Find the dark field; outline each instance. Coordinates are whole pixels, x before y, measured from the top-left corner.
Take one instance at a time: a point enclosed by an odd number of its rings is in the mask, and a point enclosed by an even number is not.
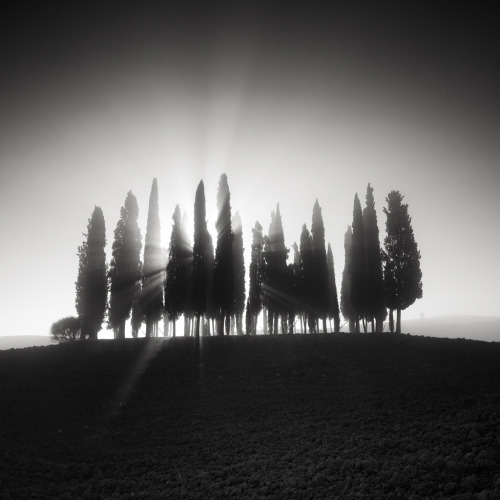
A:
[[[251,498],[482,499],[500,499],[500,344],[385,334],[334,334],[315,335],[203,338],[198,342],[194,339],[109,341],[0,351],[0,499],[85,498]]]

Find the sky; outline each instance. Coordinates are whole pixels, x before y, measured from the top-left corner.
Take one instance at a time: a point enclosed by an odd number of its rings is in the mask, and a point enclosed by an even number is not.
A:
[[[192,219],[195,190],[200,179],[205,185],[209,229],[215,237],[216,190],[220,174],[227,173],[233,211],[240,211],[248,265],[251,229],[257,219],[267,231],[271,212],[279,202],[287,247],[299,241],[302,223],[310,228],[314,201],[318,199],[333,252],[339,291],[344,263],[343,235],[351,223],[355,193],[364,205],[368,182],[373,186],[381,241],[385,235],[385,198],[393,188],[405,196],[421,256],[423,298],[403,312],[403,319],[444,315],[500,315],[499,266],[500,109],[498,95],[500,82],[498,15],[475,2],[465,6],[415,2],[386,3],[332,2],[327,9],[314,2],[178,2],[122,4],[91,2],[47,3],[15,2],[2,9],[0,88],[0,220],[3,237],[0,265],[0,335],[48,334],[52,322],[75,313],[75,283],[78,266],[77,251],[95,205],[102,207],[106,223],[109,263],[114,232],[127,192],[131,189],[139,201],[139,222],[144,237],[152,178],[158,179],[163,245],[168,246],[175,204]]]

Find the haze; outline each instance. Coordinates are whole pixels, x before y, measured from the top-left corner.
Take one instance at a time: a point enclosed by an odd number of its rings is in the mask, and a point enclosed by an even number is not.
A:
[[[95,204],[102,207],[106,221],[109,263],[114,230],[128,189],[138,197],[143,237],[145,233],[149,192],[154,176],[158,179],[164,246],[168,246],[175,204],[192,216],[195,190],[200,178],[205,182],[209,228],[214,231],[217,181],[224,171],[228,176],[233,211],[241,212],[248,271],[251,228],[257,219],[267,232],[271,211],[279,201],[287,246],[298,240],[303,222],[310,226],[315,198],[322,206],[327,240],[332,244],[338,287],[344,265],[343,236],[352,219],[353,199],[357,191],[363,204],[369,181],[374,188],[381,241],[385,234],[385,217],[382,211],[387,193],[396,188],[406,197],[422,259],[423,298],[403,313],[403,319],[450,314],[500,316],[499,228],[497,218],[500,213],[499,78],[495,16],[476,7],[454,12],[414,5],[356,9],[332,7],[326,11],[307,3],[280,8],[274,3],[231,6],[215,2],[205,5],[120,7],[120,11],[90,3],[65,8],[35,5],[5,13],[1,47],[3,61],[0,76],[0,212],[2,236],[0,303],[2,320],[0,335],[46,334],[54,320],[74,314],[75,283],[78,265],[77,250]]]

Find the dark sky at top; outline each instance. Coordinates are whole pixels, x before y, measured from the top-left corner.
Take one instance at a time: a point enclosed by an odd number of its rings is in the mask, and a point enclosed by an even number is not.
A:
[[[192,79],[192,84],[202,86],[220,54],[226,67],[237,64],[243,50],[249,52],[260,85],[268,85],[270,91],[284,92],[296,82],[308,82],[317,92],[329,85],[331,77],[342,80],[347,88],[360,88],[360,94],[373,88],[382,96],[396,100],[400,97],[418,102],[418,94],[432,88],[438,107],[443,100],[445,106],[481,115],[486,124],[497,125],[500,64],[498,59],[499,19],[492,9],[481,2],[460,3],[410,2],[374,3],[344,2],[325,8],[324,3],[306,2],[188,2],[143,3],[59,2],[11,2],[10,6],[2,7],[2,44],[1,95],[3,128],[18,113],[36,113],[39,106],[57,97],[78,102],[78,95],[63,95],[71,89],[92,88],[104,77],[112,84],[113,78],[133,80],[139,74],[149,74],[152,78],[171,73]],[[397,96],[402,87],[410,96]]]

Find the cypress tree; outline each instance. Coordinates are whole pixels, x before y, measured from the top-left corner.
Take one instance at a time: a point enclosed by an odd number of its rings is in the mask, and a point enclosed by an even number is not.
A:
[[[288,252],[284,242],[284,235],[281,216],[278,203],[276,211],[272,211],[271,216],[271,222],[268,235],[265,239],[263,256],[266,263],[263,278],[263,288],[264,300],[268,310],[268,324],[270,329],[270,333],[278,333],[279,318],[282,319],[281,325],[283,333],[286,329],[288,313],[287,292],[287,267],[286,263]]]
[[[323,220],[320,207],[317,198],[313,208],[311,231],[313,250],[313,278],[314,284],[312,289],[314,306],[317,316],[323,320],[323,332],[326,333],[326,319],[328,314],[329,294],[328,274],[325,241],[325,232]]]
[[[359,321],[365,317],[366,309],[366,271],[365,246],[364,227],[361,206],[357,193],[354,200],[352,231],[351,260],[351,267],[350,271],[351,277],[351,298],[352,304],[355,314],[355,327],[357,332],[359,332]]]
[[[304,310],[304,325],[307,324],[309,333],[316,333],[316,322],[314,312],[314,305],[311,300],[314,295],[313,287],[314,289],[313,248],[312,238],[305,223],[302,228],[300,243],[301,274],[302,286],[301,294]]]
[[[230,193],[226,174],[222,174],[219,181],[217,196],[217,209],[218,213],[216,225],[217,235],[217,242],[214,267],[214,304],[217,311],[217,321],[218,335],[224,335],[224,326],[225,324],[226,334],[229,334],[230,328],[230,323],[233,307],[233,255],[232,251],[233,235],[231,224],[231,216]]]
[[[264,241],[261,224],[256,220],[252,233],[251,262],[249,268],[249,295],[247,307],[247,312],[249,316],[250,331],[247,326],[247,334],[255,335],[258,317],[262,309],[263,304],[262,299],[262,274],[264,270],[264,261],[262,256]]]
[[[144,260],[142,284],[142,293],[143,314],[146,325],[146,337],[154,336],[158,337],[158,323],[162,316],[163,309],[164,271],[164,267],[161,243],[161,230],[159,214],[158,193],[158,187],[157,180],[154,178],[151,190],[144,249]]]
[[[169,255],[166,270],[165,293],[165,309],[168,315],[169,320],[173,322],[173,336],[176,337],[176,322],[183,311],[185,303],[185,283],[182,278],[182,260],[183,256],[181,226],[181,215],[179,205],[176,205],[174,213],[172,217],[173,221],[172,229],[169,247]]]
[[[233,245],[233,312],[235,320],[237,333],[239,335],[243,335],[243,313],[245,305],[246,292],[245,289],[245,276],[244,253],[242,229],[242,224],[239,212],[236,212],[232,220],[233,236],[234,234]]]
[[[207,227],[206,214],[206,204],[204,188],[204,184],[201,180],[196,191],[194,209],[194,234],[193,257],[193,311],[196,317],[195,332],[195,336],[199,338],[200,330],[200,317],[203,317],[207,309],[208,277],[208,243],[209,235]]]
[[[78,249],[79,263],[78,274],[76,284],[76,297],[75,304],[78,316],[81,322],[81,337],[96,340],[104,319],[107,303],[107,270],[105,250],[106,241],[104,216],[101,208],[96,206],[88,222],[86,238]]]
[[[184,285],[183,287],[184,303],[183,309],[184,319],[184,336],[190,336],[193,317],[193,306],[192,302],[193,296],[193,250],[190,239],[189,222],[187,212],[184,212],[181,225],[181,247],[182,251],[181,266],[181,280]]]
[[[110,295],[108,318],[109,326],[114,330],[115,338],[121,339],[125,338],[125,322],[129,318],[135,294],[137,282],[141,279],[142,268],[140,258],[141,247],[142,247],[140,230],[137,223],[138,215],[138,207],[136,198],[130,190],[125,200],[124,206],[121,208],[120,217],[114,232],[114,240],[112,248],[112,258],[108,275]]]
[[[393,309],[397,311],[396,333],[401,333],[401,312],[414,303],[418,299],[422,297],[422,274],[420,266],[420,253],[414,235],[407,204],[401,203],[404,197],[397,191],[391,191],[386,198],[387,206],[384,210],[386,217],[386,236],[384,242],[385,249],[383,253],[384,269],[384,280],[386,300],[386,304],[392,314]]]
[[[329,318],[334,320],[334,332],[339,332],[340,328],[339,306],[338,302],[336,280],[335,275],[334,262],[332,250],[330,244],[328,244],[327,257],[327,262],[328,282],[329,292],[328,315]]]
[[[341,302],[340,306],[342,314],[345,319],[349,324],[349,331],[351,332],[355,331],[356,312],[353,306],[352,299],[352,279],[351,270],[352,266],[351,261],[352,235],[352,231],[350,226],[348,226],[344,237],[344,249],[345,257],[344,268],[342,277],[341,292]]]
[[[373,189],[368,183],[366,198],[366,206],[363,211],[363,220],[365,240],[366,258],[366,315],[372,324],[372,331],[375,331],[374,318],[376,321],[376,330],[380,332],[383,331],[383,322],[387,315],[385,304],[382,262],[376,211],[373,193]]]

